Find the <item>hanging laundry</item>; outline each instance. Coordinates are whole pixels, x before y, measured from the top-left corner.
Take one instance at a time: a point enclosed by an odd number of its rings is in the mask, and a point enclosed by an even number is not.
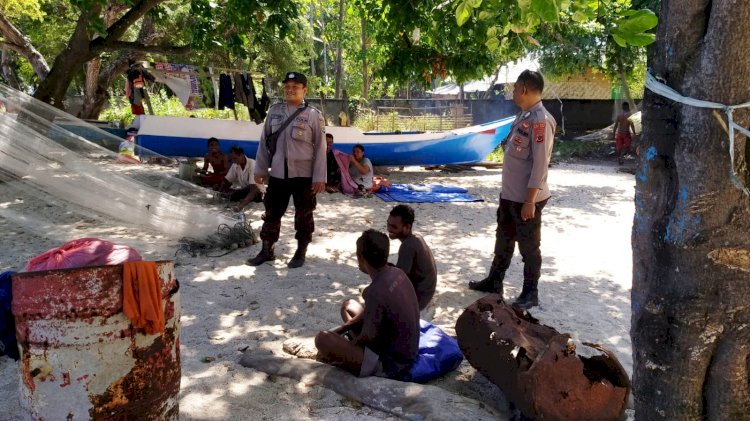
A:
[[[261,106],[256,94],[254,83],[251,76],[247,74],[243,75],[244,80],[248,89],[248,95],[250,118],[257,124],[262,124],[264,119],[261,115]]]
[[[265,120],[268,110],[270,106],[270,99],[267,94],[266,89],[266,82],[264,77],[262,80],[262,85],[263,89],[261,98],[260,103],[259,111],[261,120]]]
[[[237,73],[233,73],[234,87],[234,96],[235,102],[245,105],[249,108],[250,106],[246,88],[241,74]]]
[[[199,70],[197,66],[189,65],[166,63],[155,63],[154,73],[158,81],[167,85],[178,97],[187,110],[197,109],[202,102],[203,93],[197,76]]]
[[[223,111],[226,107],[233,110],[235,109],[234,92],[232,85],[232,81],[230,76],[225,74],[220,74],[219,79],[219,94],[218,109]]]

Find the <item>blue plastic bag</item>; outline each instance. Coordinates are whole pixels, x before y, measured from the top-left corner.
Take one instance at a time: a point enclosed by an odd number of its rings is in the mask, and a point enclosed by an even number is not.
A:
[[[423,383],[439,377],[457,368],[463,360],[463,355],[456,340],[431,323],[420,319],[420,334],[418,355],[411,369],[408,381]]]

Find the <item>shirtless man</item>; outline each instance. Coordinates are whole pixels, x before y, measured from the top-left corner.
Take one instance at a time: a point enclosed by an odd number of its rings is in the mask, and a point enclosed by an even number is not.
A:
[[[621,166],[624,162],[624,155],[631,150],[632,136],[636,134],[634,123],[630,120],[631,114],[629,104],[626,102],[622,104],[622,112],[617,116],[613,131],[613,136],[618,157],[618,162]]]
[[[418,352],[419,332],[419,306],[411,283],[403,271],[386,263],[389,253],[389,241],[387,235],[371,229],[364,232],[357,241],[357,257],[359,269],[370,276],[372,280],[371,284],[363,291],[364,311],[354,318],[342,310],[343,325],[333,330],[319,332],[316,336],[315,341],[319,359],[361,377],[376,376],[397,379],[406,378]]]

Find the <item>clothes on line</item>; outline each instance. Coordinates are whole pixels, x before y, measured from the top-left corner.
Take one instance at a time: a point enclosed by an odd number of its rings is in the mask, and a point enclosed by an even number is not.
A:
[[[222,69],[230,71],[229,74],[223,73],[219,74],[218,92],[203,92],[204,85],[210,89],[207,84],[202,84],[201,80],[213,79],[214,75],[209,69],[209,75],[201,72],[202,68],[192,65],[188,65],[158,62],[151,64],[155,67],[148,71],[141,67],[131,67],[128,71],[128,80],[126,88],[126,95],[132,105],[133,113],[143,114],[142,99],[145,95],[142,89],[145,85],[145,80],[152,82],[156,81],[165,84],[180,100],[187,110],[191,110],[205,106],[212,106],[215,98],[218,110],[230,109],[235,110],[235,103],[241,103],[248,108],[249,118],[257,124],[262,124],[266,116],[271,101],[267,94],[265,84],[265,78],[262,79],[263,90],[259,101],[252,77],[248,72],[231,69]],[[199,79],[199,75],[204,79]]]

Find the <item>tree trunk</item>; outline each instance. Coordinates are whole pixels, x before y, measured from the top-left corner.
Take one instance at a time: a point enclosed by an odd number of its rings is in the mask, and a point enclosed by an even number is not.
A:
[[[633,341],[635,418],[639,420],[725,420],[748,419],[750,412],[750,231],[750,199],[731,181],[727,132],[711,110],[676,103],[646,90],[643,106],[643,131],[639,168],[636,178],[635,214],[632,239],[634,264],[633,275],[631,336]],[[750,3],[709,0],[662,0],[657,42],[650,52],[648,67],[653,75],[685,96],[732,105],[750,101],[750,62],[746,55],[750,48]],[[743,109],[734,113],[735,121],[746,128],[750,124],[750,111]],[[748,141],[741,136],[736,136],[736,156],[747,156]],[[740,180],[746,184],[750,181],[746,160],[742,158],[737,166]]]
[[[637,109],[637,106],[635,102],[632,97],[631,93],[624,70],[620,66],[618,73],[623,94],[625,96],[625,100],[629,103],[630,108],[634,113]]]
[[[31,65],[39,79],[42,80],[46,78],[50,70],[48,65],[44,57],[31,43],[28,38],[23,35],[7,18],[0,9],[0,31],[4,38],[4,45],[13,49],[27,59]]]
[[[84,96],[82,107],[77,116],[83,119],[97,119],[108,99],[107,89],[115,79],[114,75],[106,74],[102,76],[102,59],[98,56],[85,63],[85,73]],[[127,10],[127,6],[110,3],[105,10],[104,15],[104,23],[108,27],[114,23],[122,12]],[[125,61],[124,66],[121,62],[119,66],[106,66],[110,71],[115,70],[119,70],[118,74],[121,74],[127,66],[127,61]],[[130,55],[126,52],[122,52],[112,61],[122,61],[124,56]],[[144,26],[152,20],[146,16],[143,21]],[[103,87],[100,85],[106,83]]]
[[[366,100],[369,96],[368,64],[367,55],[366,17],[363,16],[361,20],[361,45],[363,61],[362,65],[363,79],[363,98]]]
[[[68,87],[85,63],[94,57],[90,48],[90,41],[87,27],[91,17],[98,13],[100,7],[94,7],[91,11],[80,16],[73,34],[69,40],[65,50],[57,56],[47,77],[42,79],[33,96],[40,101],[49,103],[57,108],[64,109],[63,100]]]
[[[342,57],[343,43],[342,36],[345,25],[345,19],[344,10],[345,0],[339,0],[339,33],[336,45],[335,70],[335,98],[337,99],[341,98],[342,88],[342,78],[343,74]]]
[[[20,90],[21,86],[14,66],[15,56],[13,52],[10,48],[5,47],[2,50],[0,61],[0,65],[2,68],[2,74],[4,78],[11,87],[15,89]]]
[[[315,7],[314,2],[311,2],[309,8],[309,21],[311,29],[310,50],[310,67],[311,69],[310,74],[313,78],[316,76],[315,63],[315,27],[314,23]]]

